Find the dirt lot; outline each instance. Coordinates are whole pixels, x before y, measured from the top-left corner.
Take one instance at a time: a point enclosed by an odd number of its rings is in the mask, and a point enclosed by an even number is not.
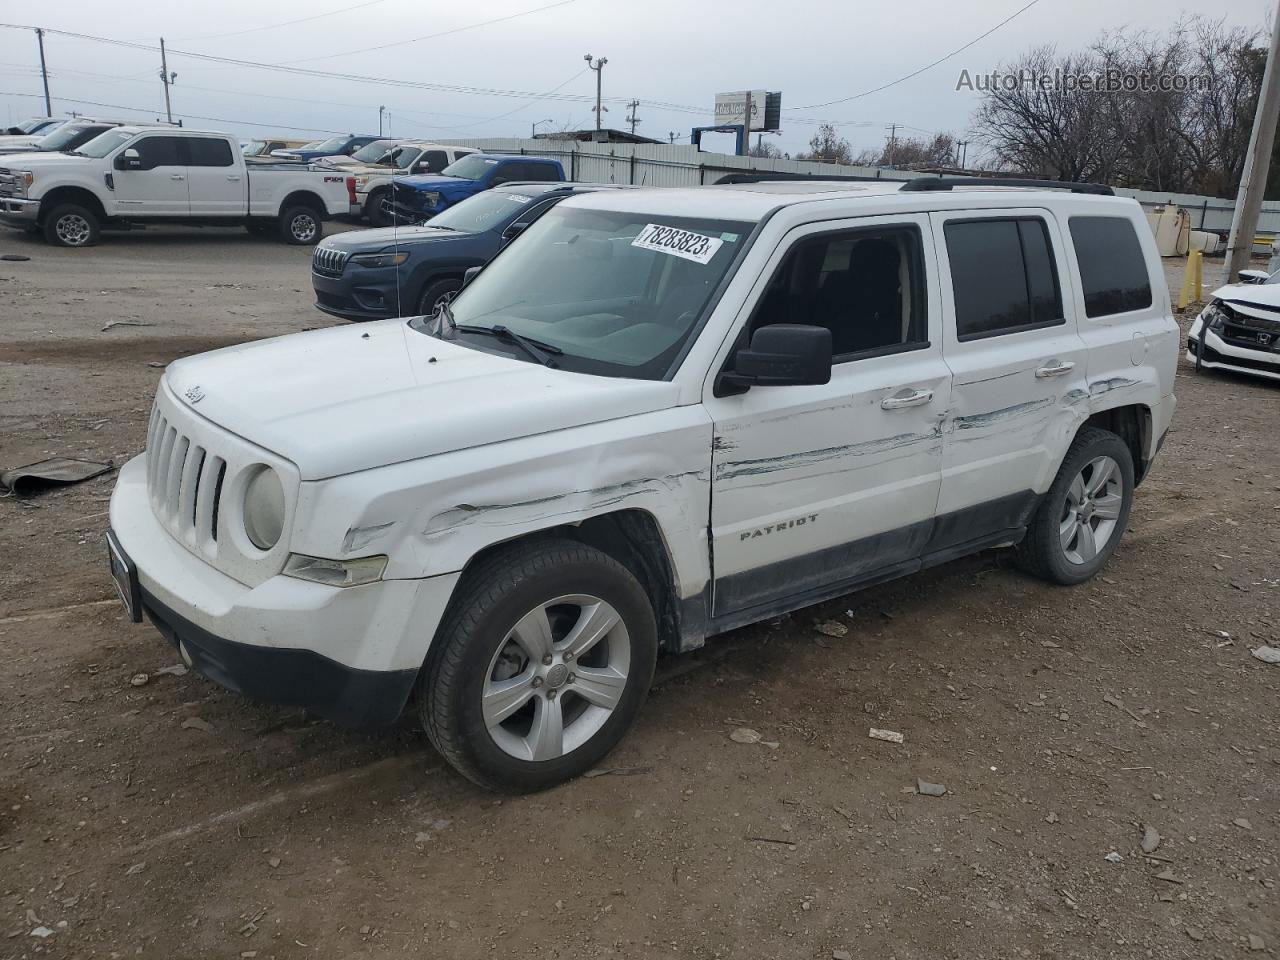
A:
[[[190,675],[159,675],[177,658],[152,628],[124,622],[106,576],[104,529],[111,476],[25,501],[0,502],[0,957],[566,957],[941,958],[1229,957],[1280,950],[1280,671],[1249,656],[1259,642],[1280,640],[1277,579],[1280,391],[1264,382],[1194,373],[1183,365],[1175,430],[1136,503],[1128,535],[1105,576],[1077,589],[1053,588],[1015,573],[1001,554],[987,554],[720,638],[695,657],[667,662],[637,728],[599,775],[531,798],[496,800],[452,774],[409,722],[380,735],[344,732],[295,712],[251,703]],[[142,449],[151,397],[164,363],[195,350],[327,324],[311,306],[306,250],[213,230],[119,235],[92,251],[60,251],[13,233],[0,234],[0,253],[26,253],[30,262],[0,262],[0,464],[11,466],[55,454],[122,461]],[[729,740],[739,724],[756,729],[777,747]],[[902,746],[868,739],[871,726],[904,732]],[[941,799],[915,795],[917,778],[947,786]],[[1143,824],[1162,836],[1154,856],[1142,856]],[[843,639],[813,629],[833,619],[849,628]]]

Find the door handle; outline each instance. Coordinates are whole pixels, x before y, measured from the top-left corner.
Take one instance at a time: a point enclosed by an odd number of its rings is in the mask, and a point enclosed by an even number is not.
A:
[[[1035,374],[1036,378],[1045,379],[1065,375],[1074,369],[1075,363],[1071,361],[1061,361],[1053,360],[1046,365],[1036,369]]]
[[[175,174],[171,175],[170,179],[176,181],[181,181],[185,179],[184,175]]]
[[[905,388],[896,393],[881,400],[880,407],[885,410],[894,410],[926,404],[932,401],[934,391]]]
[[[227,175],[227,180],[230,181],[237,182],[241,180],[241,177],[238,175]]]

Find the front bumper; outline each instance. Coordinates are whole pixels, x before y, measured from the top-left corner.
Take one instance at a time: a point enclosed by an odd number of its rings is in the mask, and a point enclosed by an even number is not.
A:
[[[0,222],[17,226],[29,226],[37,221],[41,201],[10,197],[1,197],[0,202]]]
[[[222,573],[178,543],[154,516],[147,492],[145,454],[130,461],[120,472],[110,507],[110,529],[136,570],[143,612],[198,673],[225,687],[268,702],[304,707],[345,725],[376,726],[392,723],[403,710],[458,576],[454,574],[418,580],[389,580],[343,590],[279,575],[251,588]]]
[[[1280,351],[1252,349],[1225,342],[1214,330],[1205,331],[1202,321],[1197,319],[1188,335],[1186,357],[1189,362],[1195,363],[1203,341],[1204,353],[1201,363],[1204,368],[1226,370],[1280,381]]]
[[[411,316],[417,303],[404,302],[409,295],[402,282],[398,291],[396,267],[363,268],[348,262],[341,276],[335,277],[312,271],[313,288],[316,296],[315,306],[323,312],[351,321],[365,321],[385,319],[402,315],[401,308]]]

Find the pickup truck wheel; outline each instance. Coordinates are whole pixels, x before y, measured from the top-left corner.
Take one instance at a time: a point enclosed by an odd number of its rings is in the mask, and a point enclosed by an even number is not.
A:
[[[424,316],[433,316],[440,307],[452,300],[462,286],[461,281],[456,279],[443,279],[428,284],[424,289],[419,299],[417,313]]]
[[[500,551],[465,576],[436,637],[432,655],[422,674],[418,701],[422,724],[435,747],[463,775],[486,788],[515,793],[534,792],[568,780],[593,767],[619,742],[636,717],[652,680],[657,648],[655,617],[644,588],[624,566],[600,551],[571,539],[533,541]]]
[[[1093,577],[1105,564],[1116,549],[1127,524],[1135,485],[1132,456],[1126,443],[1111,432],[1086,426],[1078,432],[1049,491],[1034,515],[1018,551],[1019,564],[1030,573],[1058,584],[1073,585]]]
[[[373,227],[383,227],[391,225],[392,219],[391,213],[384,208],[384,202],[387,198],[388,192],[384,189],[379,189],[371,193],[366,201],[364,210],[366,218]]]
[[[320,240],[322,231],[321,218],[312,207],[304,205],[296,205],[288,208],[281,213],[279,220],[279,229],[285,242],[294,245],[313,245]]]
[[[97,218],[92,211],[80,205],[68,203],[56,206],[44,220],[43,231],[46,241],[56,246],[81,247],[97,244],[100,234],[100,225]]]

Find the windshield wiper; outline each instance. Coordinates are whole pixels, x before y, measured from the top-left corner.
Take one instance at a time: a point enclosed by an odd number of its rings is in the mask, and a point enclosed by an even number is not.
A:
[[[550,367],[555,365],[553,357],[563,354],[563,350],[556,346],[526,337],[501,324],[490,327],[467,324],[457,324],[453,319],[451,311],[446,306],[445,310],[453,331],[458,332],[488,335],[514,344],[522,349],[527,355],[540,364]]]

